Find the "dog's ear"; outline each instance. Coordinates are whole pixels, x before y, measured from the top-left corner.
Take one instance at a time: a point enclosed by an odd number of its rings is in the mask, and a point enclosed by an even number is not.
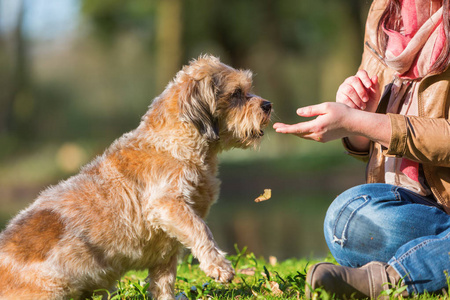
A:
[[[218,120],[214,115],[216,108],[216,100],[215,85],[209,75],[199,80],[189,77],[184,80],[182,84],[179,100],[181,114],[181,118],[192,123],[199,131],[203,135],[210,141],[215,141],[219,140],[219,129]]]

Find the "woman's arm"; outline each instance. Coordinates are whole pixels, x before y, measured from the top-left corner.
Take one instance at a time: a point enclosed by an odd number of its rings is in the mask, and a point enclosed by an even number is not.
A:
[[[276,132],[295,135],[303,138],[322,142],[326,142],[340,138],[360,136],[380,144],[387,149],[383,152],[387,156],[403,157],[423,163],[446,167],[450,167],[450,121],[443,118],[430,118],[400,115],[396,114],[379,114],[353,109],[341,103],[327,102],[320,104],[301,108],[296,111],[300,117],[318,117],[312,120],[291,125],[280,123],[273,124]]]
[[[273,124],[276,132],[288,134],[293,134],[302,138],[323,142],[327,142],[333,140],[345,137],[352,138],[352,146],[356,148],[355,142],[360,141],[364,143],[369,140],[377,142],[388,148],[391,138],[391,124],[389,116],[355,109],[340,103],[326,102],[320,104],[301,108],[297,110],[297,114],[301,117],[309,117],[318,116],[312,120],[291,125],[280,123]]]

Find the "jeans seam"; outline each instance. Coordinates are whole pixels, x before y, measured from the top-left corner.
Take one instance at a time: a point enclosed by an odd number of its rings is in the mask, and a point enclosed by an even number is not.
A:
[[[340,211],[337,217],[333,227],[333,242],[340,244],[342,248],[343,248],[346,241],[346,234],[348,229],[348,225],[350,221],[353,217],[356,212],[360,209],[367,204],[370,199],[370,195],[362,195],[352,199],[352,200],[347,202],[347,203]],[[341,238],[337,238],[336,231],[337,225],[340,219],[342,214],[351,203],[362,198],[365,200],[362,204],[352,211],[345,224],[342,231]]]
[[[398,261],[402,261],[411,254],[415,252],[426,245],[433,242],[441,240],[448,239],[450,236],[450,232],[443,237],[439,239],[429,239],[424,241],[410,249],[399,257],[398,260]]]
[[[412,277],[411,279],[410,273],[405,267],[397,258],[393,257],[389,263],[389,264],[395,268],[398,273],[401,274],[397,269],[398,268],[401,268],[403,271],[405,275],[403,278],[407,278],[409,282],[413,282]],[[407,284],[413,291],[413,293],[417,293],[417,290],[414,284]],[[393,266],[397,266],[397,268],[396,268]]]
[[[414,280],[407,271],[402,262],[410,255],[430,243],[441,240],[448,239],[450,236],[450,232],[443,237],[438,239],[430,239],[426,240],[415,246],[403,254],[398,258],[393,257],[392,259],[395,263],[399,265],[405,273],[408,280],[412,283],[414,282]],[[413,289],[416,294],[417,290],[413,284],[407,284]]]
[[[399,187],[397,186],[392,186],[391,191],[394,195],[396,200],[399,201],[403,200],[402,199],[400,194],[398,190]]]

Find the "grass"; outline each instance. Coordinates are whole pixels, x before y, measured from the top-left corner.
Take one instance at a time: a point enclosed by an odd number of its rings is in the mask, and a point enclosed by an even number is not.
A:
[[[187,254],[178,266],[177,277],[175,287],[177,299],[212,299],[233,299],[237,300],[250,299],[305,299],[305,280],[308,267],[317,262],[305,259],[289,259],[278,263],[272,256],[269,260],[258,258],[252,253],[247,251],[246,247],[240,250],[236,247],[236,255],[228,256],[236,271],[236,276],[230,284],[220,284],[208,277],[199,269],[198,264],[191,254]],[[130,271],[118,282],[117,289],[114,293],[108,293],[107,299],[113,300],[126,299],[151,299],[151,295],[147,292],[148,284],[145,280],[147,273],[143,271]],[[397,295],[405,289],[399,285],[390,287],[386,294],[391,299],[405,299]],[[320,289],[316,289],[313,295],[313,299],[336,299],[334,296]],[[437,300],[448,299],[448,295],[437,295],[423,294],[413,299],[432,299]],[[329,256],[322,261],[335,262],[333,257]],[[103,298],[93,295],[92,299],[97,300]]]
[[[228,257],[236,271],[236,276],[230,284],[221,284],[206,276],[198,267],[198,262],[188,253],[178,266],[175,288],[178,299],[299,299],[303,298],[306,272],[307,267],[313,262],[306,260],[289,259],[282,262],[276,262],[273,257],[268,261],[262,258],[258,258],[252,253],[247,252],[246,246],[240,250],[236,247],[237,254]],[[147,275],[145,271],[131,271],[126,274],[117,285],[118,289],[113,293],[108,295],[108,299],[152,299],[146,291],[148,284],[144,280]],[[102,299],[96,297],[92,299]]]

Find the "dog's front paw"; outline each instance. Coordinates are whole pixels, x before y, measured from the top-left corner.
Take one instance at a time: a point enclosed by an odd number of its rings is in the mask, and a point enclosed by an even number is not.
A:
[[[232,282],[230,281],[235,277],[235,272],[229,261],[224,258],[220,260],[205,266],[204,267],[201,263],[200,267],[205,273],[208,276],[214,279],[219,282],[224,283]]]

